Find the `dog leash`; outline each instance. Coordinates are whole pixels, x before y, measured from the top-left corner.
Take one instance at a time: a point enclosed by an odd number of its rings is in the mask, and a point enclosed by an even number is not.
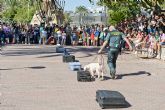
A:
[[[101,62],[103,66],[104,75],[107,71],[106,68],[105,64],[106,65],[104,61],[104,58],[102,53],[101,55],[100,55],[102,60],[101,61],[103,62]]]
[[[88,64],[92,63],[93,62],[97,59],[97,56],[95,56],[92,61],[88,62]]]

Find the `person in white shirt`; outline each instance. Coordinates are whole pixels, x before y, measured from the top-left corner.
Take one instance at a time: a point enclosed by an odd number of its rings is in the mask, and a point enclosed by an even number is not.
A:
[[[60,44],[61,45],[62,34],[61,30],[58,30],[57,33],[57,44]]]

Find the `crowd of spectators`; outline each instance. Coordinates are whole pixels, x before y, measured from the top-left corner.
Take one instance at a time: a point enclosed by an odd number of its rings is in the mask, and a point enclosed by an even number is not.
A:
[[[33,25],[35,26],[29,25],[24,25],[12,24],[1,23],[0,26],[0,44],[45,44],[53,44],[70,45],[77,46],[75,45],[93,46],[97,46],[101,44],[100,42],[104,41],[105,37],[102,33],[104,26],[102,25],[82,26],[78,27],[76,26],[72,26],[72,28],[69,24],[65,26],[61,26],[53,24],[52,25],[48,24],[45,27],[42,23],[39,27],[39,25]],[[101,38],[100,36],[101,34]]]
[[[160,57],[160,51],[162,45],[165,45],[165,16],[164,14],[160,14],[160,15],[155,14],[150,17],[147,18],[145,15],[138,15],[136,18],[132,19],[126,20],[118,24],[118,30],[122,31],[129,39],[134,44],[135,48],[140,48],[138,47],[145,48],[146,45],[147,46],[152,49],[154,57],[155,56]]]
[[[82,26],[78,27],[74,26],[71,27],[69,24],[64,26],[61,26],[53,24],[52,25],[48,24],[45,26],[44,24],[31,26],[33,25],[24,25],[12,24],[0,23],[0,44],[53,44],[70,45],[74,46],[78,45],[89,46],[99,46],[103,43],[106,36],[103,30],[103,29],[108,26],[100,25]],[[143,46],[147,46],[144,44],[148,44],[153,50],[154,55],[158,55],[160,51],[161,45],[165,45],[165,17],[164,13],[159,15],[152,15],[151,17],[147,17],[143,15],[136,15],[138,16],[132,19],[127,19],[123,21],[116,26],[117,29],[125,34],[134,45],[136,49],[139,45]],[[123,43],[123,48],[128,45],[124,43]]]

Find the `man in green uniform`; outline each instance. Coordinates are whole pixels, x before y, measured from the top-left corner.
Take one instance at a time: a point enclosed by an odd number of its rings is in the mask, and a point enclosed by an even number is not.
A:
[[[129,41],[124,34],[116,30],[114,26],[110,26],[109,30],[107,29],[108,30],[104,30],[109,34],[107,34],[105,42],[104,42],[102,47],[101,48],[98,52],[100,54],[102,51],[107,45],[109,42],[109,48],[110,46],[108,53],[108,60],[107,62],[110,70],[110,74],[113,80],[114,78],[115,80],[116,68],[116,62],[118,55],[120,51],[121,45],[122,40],[124,39],[127,43],[129,46],[130,50],[132,50],[132,47]]]

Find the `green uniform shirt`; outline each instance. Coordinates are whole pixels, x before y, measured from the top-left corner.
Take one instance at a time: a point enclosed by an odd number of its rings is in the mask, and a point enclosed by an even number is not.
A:
[[[116,30],[110,32],[109,33],[106,38],[106,42],[107,40],[109,42],[111,35],[112,37],[111,32],[115,32],[117,34],[121,35],[123,39],[126,37],[125,34]]]
[[[106,41],[110,43],[110,38],[115,35],[116,36],[120,36],[124,39],[126,37],[123,33],[116,30],[109,32],[108,36],[106,37]],[[110,50],[119,50],[116,48],[110,48]],[[109,45],[110,45],[110,44],[109,43]]]

